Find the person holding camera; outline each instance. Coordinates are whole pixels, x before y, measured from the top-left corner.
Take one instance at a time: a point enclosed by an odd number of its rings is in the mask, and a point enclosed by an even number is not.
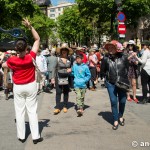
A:
[[[137,103],[139,102],[137,98],[136,97],[136,81],[139,75],[138,62],[137,58],[135,58],[134,53],[137,52],[137,49],[134,41],[132,40],[130,40],[127,46],[128,52],[129,58],[128,56],[129,63],[129,67],[128,76],[130,83],[132,87],[133,95],[133,99],[131,98],[129,93],[127,94],[128,96],[127,95],[127,100],[131,102],[131,101],[135,101],[133,102]]]
[[[138,57],[136,53],[134,53],[134,55],[140,64],[142,64],[141,77],[142,90],[143,98],[141,102],[138,103],[141,104],[145,104],[149,102],[150,102],[150,99],[149,101],[147,96],[148,92],[150,97],[150,49],[148,48],[149,44],[147,43],[143,43],[144,47],[144,49],[143,47],[144,51],[143,54],[141,58]]]

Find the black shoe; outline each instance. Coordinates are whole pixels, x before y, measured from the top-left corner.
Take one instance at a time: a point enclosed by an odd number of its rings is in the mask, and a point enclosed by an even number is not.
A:
[[[25,142],[25,139],[21,139],[19,138],[18,140],[23,143]]]
[[[146,99],[141,100],[143,101],[138,102],[138,104],[144,104],[148,103],[148,100]]]
[[[34,140],[33,141],[34,144],[37,144],[38,142],[42,142],[43,140],[42,136],[41,138]]]
[[[125,120],[124,117],[122,123],[119,118],[119,124],[122,126],[126,125],[125,124]]]

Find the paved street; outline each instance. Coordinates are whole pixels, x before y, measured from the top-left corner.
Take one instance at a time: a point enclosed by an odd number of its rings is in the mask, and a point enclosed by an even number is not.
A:
[[[125,115],[126,123],[125,127],[118,126],[120,128],[116,131],[112,131],[112,118],[109,100],[108,95],[106,89],[102,89],[98,88],[97,92],[92,92],[87,89],[85,105],[86,103],[86,109],[83,117],[77,117],[74,107],[75,99],[75,93],[73,92],[70,93],[70,100],[69,109],[68,113],[64,114],[63,112],[56,116],[53,115],[53,108],[55,105],[55,92],[52,94],[47,93],[43,93],[38,96],[39,102],[39,117],[40,131],[44,141],[35,145],[32,142],[31,135],[29,129],[28,118],[26,122],[27,130],[27,139],[24,144],[20,143],[16,138],[16,129],[14,120],[15,116],[14,111],[13,100],[11,99],[8,101],[4,100],[4,96],[2,90],[0,93],[0,134],[0,150],[101,150],[131,150],[135,149],[140,150],[149,150],[150,146],[144,147],[140,147],[139,145],[135,148],[132,147],[132,141],[137,141],[140,145],[140,142],[150,142],[150,104],[144,105],[136,104],[133,102],[127,102],[127,105]],[[141,95],[141,91],[139,91],[137,95]]]

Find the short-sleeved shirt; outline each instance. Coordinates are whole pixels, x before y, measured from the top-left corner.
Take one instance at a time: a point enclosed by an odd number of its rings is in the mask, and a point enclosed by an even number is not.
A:
[[[35,67],[32,60],[32,56],[35,60],[36,58],[36,52],[35,54],[32,50],[30,53],[31,54],[28,54],[23,57],[16,57],[18,56],[11,57],[7,60],[7,64],[10,69],[12,69],[13,73],[13,82],[16,84],[27,84],[32,82],[35,81]]]

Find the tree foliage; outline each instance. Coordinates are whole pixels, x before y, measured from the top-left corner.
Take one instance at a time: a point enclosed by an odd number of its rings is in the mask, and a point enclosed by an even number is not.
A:
[[[60,15],[58,18],[57,22],[58,32],[61,40],[68,42],[75,42],[80,44],[80,41],[86,42],[85,41],[87,37],[88,39],[89,35],[88,35],[91,31],[92,33],[92,24],[90,24],[88,19],[86,19],[82,18],[77,5],[76,5],[69,8],[65,9],[63,15]]]
[[[55,24],[54,21],[49,18],[41,11],[39,6],[34,3],[33,4],[33,0],[24,0],[26,1],[20,0],[1,0],[0,3],[0,27],[1,27],[7,30],[16,27],[20,27],[27,31],[26,32],[26,33],[30,40],[31,38],[31,33],[24,28],[21,23],[21,22],[24,17],[29,17],[32,23],[32,24],[38,32],[40,36],[43,41],[50,36],[52,32],[52,28],[53,28]]]
[[[117,12],[117,7],[114,1],[115,0],[104,0],[106,1],[98,0],[76,0],[79,6],[79,9],[83,17],[84,16],[86,18],[91,18],[95,17],[99,18],[100,22],[104,22],[109,21],[112,19],[111,17],[113,17],[114,20],[116,16],[118,11]],[[126,14],[127,20],[127,24],[136,26],[139,18],[145,15],[150,14],[150,1],[148,0],[122,0],[122,6],[123,10],[122,11]]]

